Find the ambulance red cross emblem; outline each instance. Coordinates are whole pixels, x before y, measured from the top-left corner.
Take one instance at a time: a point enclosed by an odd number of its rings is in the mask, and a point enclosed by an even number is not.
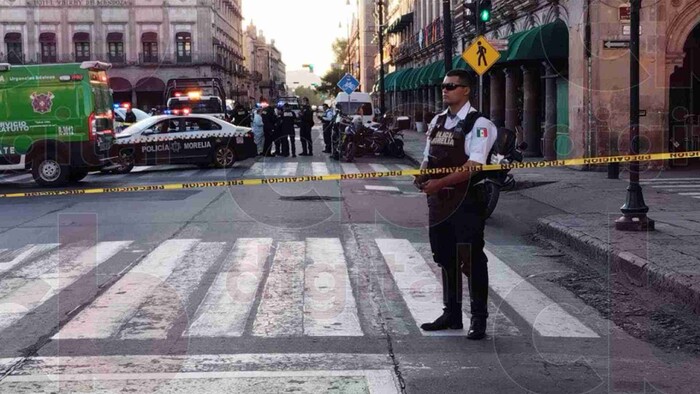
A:
[[[40,93],[33,92],[30,97],[32,101],[32,105],[34,112],[42,114],[50,112],[53,104],[52,100],[55,97],[52,92]]]

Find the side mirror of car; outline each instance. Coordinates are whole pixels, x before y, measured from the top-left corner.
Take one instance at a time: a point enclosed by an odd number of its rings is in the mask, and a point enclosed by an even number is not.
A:
[[[152,129],[147,129],[142,132],[143,135],[150,135],[155,133],[156,132]]]

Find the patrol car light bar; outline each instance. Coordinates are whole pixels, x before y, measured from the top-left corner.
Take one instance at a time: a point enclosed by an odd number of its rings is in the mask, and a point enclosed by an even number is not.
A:
[[[0,71],[9,71],[11,69],[11,65],[8,63],[0,63]]]

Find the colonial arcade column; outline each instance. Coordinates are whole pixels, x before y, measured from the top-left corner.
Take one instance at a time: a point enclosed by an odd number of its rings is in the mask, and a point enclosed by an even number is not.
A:
[[[519,116],[518,97],[518,89],[520,82],[520,70],[516,67],[509,67],[504,70],[505,74],[505,127],[515,131],[520,124]],[[523,135],[518,132],[518,140],[522,141]]]
[[[544,160],[557,160],[557,154],[555,145],[557,134],[557,76],[555,70],[547,61],[544,65],[546,70],[546,75],[544,76],[546,85],[545,126],[543,149]]]
[[[505,77],[502,70],[495,70],[490,73],[491,82],[490,85],[490,117],[493,123],[498,127],[503,127],[505,124]]]
[[[522,66],[524,98],[523,103],[523,125],[524,141],[528,144],[528,148],[524,152],[525,156],[534,157],[541,156],[541,133],[539,117],[539,87],[540,81],[539,68],[535,66]]]

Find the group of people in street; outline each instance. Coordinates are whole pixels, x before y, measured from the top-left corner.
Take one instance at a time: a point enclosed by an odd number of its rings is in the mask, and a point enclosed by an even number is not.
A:
[[[313,111],[307,98],[303,98],[300,115],[296,114],[289,103],[285,103],[281,108],[277,107],[266,106],[253,111],[252,128],[258,150],[258,155],[263,155],[267,157],[279,156],[286,157],[297,157],[295,124],[299,125],[302,151],[299,156],[313,156],[313,143],[311,133],[314,124]]]

